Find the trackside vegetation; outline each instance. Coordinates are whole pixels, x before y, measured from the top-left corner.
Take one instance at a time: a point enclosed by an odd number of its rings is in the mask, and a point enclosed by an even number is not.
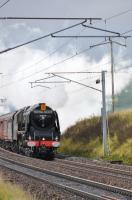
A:
[[[109,114],[108,119],[108,135],[109,151],[109,155],[106,157],[103,156],[102,141],[102,125],[101,118],[97,116],[94,116],[88,119],[84,119],[80,120],[74,125],[70,127],[66,130],[62,136],[62,138],[60,152],[71,155],[76,156],[81,156],[90,158],[95,159],[116,160],[121,160],[125,163],[128,164],[132,164],[132,110],[127,110],[125,111],[116,112],[113,114]]]
[[[22,192],[22,188],[21,190],[17,185],[9,183],[3,181],[1,177],[0,178],[0,200],[30,200],[32,199],[30,195],[25,193],[23,190]]]

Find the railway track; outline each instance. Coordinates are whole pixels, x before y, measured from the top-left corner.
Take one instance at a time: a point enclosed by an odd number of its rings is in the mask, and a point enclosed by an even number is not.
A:
[[[80,178],[84,178],[90,180],[92,180],[98,182],[116,186],[118,187],[122,187],[126,189],[132,189],[132,172],[130,171],[118,169],[102,166],[98,166],[94,164],[92,162],[88,164],[89,163],[82,163],[66,160],[55,159],[54,161],[45,161],[38,159],[30,158],[11,152],[8,151],[1,148],[0,155],[5,156],[6,156],[9,158],[16,160],[20,160],[21,162],[28,163],[33,166],[38,166],[41,168],[49,169],[49,170],[67,174],[67,175],[76,176]]]
[[[27,164],[9,159],[5,158],[2,156],[0,156],[0,165],[5,167],[7,168],[29,176],[38,180],[46,182],[51,184],[57,187],[68,191],[78,196],[82,197],[86,199],[95,199],[100,200],[100,199],[104,200],[109,199],[121,199],[119,200],[126,199],[132,199],[132,191],[121,188],[108,185],[96,182],[69,175],[67,175],[63,173],[56,172],[49,170],[44,169]]]
[[[64,160],[65,162],[76,163],[86,165],[84,164],[88,165],[91,164],[89,165],[93,164],[91,165],[97,165],[103,167],[111,168],[119,170],[119,169],[127,171],[132,173],[132,166],[128,165],[121,164],[115,163],[117,164],[111,164],[113,163],[103,161],[95,160],[90,160],[86,158],[74,157],[69,157],[67,154],[66,158],[62,153],[62,158],[59,153],[59,157],[57,153],[56,158],[56,160],[60,160],[60,162]]]
[[[65,166],[72,167],[74,169],[83,171],[88,172],[95,172],[95,173],[104,175],[111,176],[116,178],[120,178],[130,180],[132,181],[132,172],[125,170],[118,169],[110,167],[100,166],[96,165],[98,164],[88,163],[90,164],[86,163],[85,164],[83,163],[77,162],[66,160],[64,160],[56,159],[57,164],[58,162],[61,166],[65,167],[63,166],[67,167]]]

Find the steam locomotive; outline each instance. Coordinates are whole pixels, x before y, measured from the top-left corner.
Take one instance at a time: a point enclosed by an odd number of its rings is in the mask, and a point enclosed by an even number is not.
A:
[[[25,107],[15,112],[10,113],[0,116],[0,144],[7,149],[9,149],[15,152],[24,154],[28,156],[43,156],[46,158],[51,157],[53,158],[57,149],[60,145],[60,129],[58,116],[57,112],[52,109],[49,107],[44,103],[42,103],[32,106]]]

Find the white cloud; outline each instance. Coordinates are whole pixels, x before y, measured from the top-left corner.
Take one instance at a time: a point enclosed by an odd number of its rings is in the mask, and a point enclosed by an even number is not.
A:
[[[25,23],[17,23],[9,25],[8,29],[9,28],[14,30],[18,30],[19,31],[23,29],[25,32],[29,32],[27,33],[33,35],[36,34],[42,34],[42,30],[38,27],[33,27],[29,25],[28,25]]]
[[[1,72],[4,72],[3,76],[2,85],[8,85],[5,87],[0,88],[1,92],[1,95],[7,98],[10,107],[14,106],[18,109],[24,106],[31,105],[40,102],[46,102],[50,106],[57,110],[60,118],[61,128],[63,130],[70,125],[72,125],[76,121],[81,118],[88,117],[95,114],[100,114],[101,104],[101,93],[92,89],[83,87],[74,83],[64,83],[60,85],[56,84],[44,84],[47,86],[52,88],[50,89],[42,88],[38,87],[31,89],[29,82],[48,76],[43,73],[46,72],[55,72],[62,71],[60,72],[69,71],[95,71],[93,72],[104,70],[106,69],[110,71],[109,55],[104,55],[103,59],[98,62],[93,60],[91,62],[90,56],[80,55],[82,56],[77,56],[70,60],[62,63],[58,65],[55,65],[49,68],[48,67],[64,59],[68,56],[64,54],[63,55],[55,54],[34,65],[37,61],[41,60],[47,56],[46,51],[39,50],[38,48],[30,48],[27,46],[21,48],[14,51],[9,52],[0,56],[0,60]],[[97,85],[95,83],[96,79],[100,78],[100,74],[87,74],[65,75],[61,75],[70,79],[76,80],[84,84],[101,89],[101,84]],[[120,91],[127,84],[130,79],[130,76],[127,76],[127,81],[125,78],[125,74],[115,76],[116,92]],[[111,94],[111,80],[109,75],[106,82],[106,94],[109,95]],[[124,66],[128,65],[132,61],[123,60],[121,64]],[[63,79],[58,78],[50,79],[50,80],[57,81],[62,81]],[[1,108],[1,112],[8,112],[7,106],[6,108]],[[16,28],[19,28],[19,24],[16,24]],[[121,51],[118,55],[122,56]],[[25,27],[25,24],[21,25]]]

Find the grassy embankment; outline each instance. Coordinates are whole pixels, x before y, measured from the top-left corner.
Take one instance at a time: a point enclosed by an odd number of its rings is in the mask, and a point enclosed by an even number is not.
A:
[[[106,157],[103,157],[102,141],[101,124],[101,118],[99,117],[91,117],[90,119],[86,119],[78,121],[75,125],[72,126],[67,129],[62,137],[60,152],[76,156],[82,156],[90,158],[101,158],[109,160],[121,160],[125,163],[130,164],[132,164],[132,110],[126,110],[128,111],[124,111],[113,113],[115,114],[110,114],[108,118],[109,128],[109,135],[108,139],[110,148],[110,155]]]
[[[17,185],[5,182],[3,180],[0,175],[0,200],[30,200],[32,199],[30,195],[25,193],[25,192],[21,190],[23,189],[19,189],[21,188],[17,186]]]

